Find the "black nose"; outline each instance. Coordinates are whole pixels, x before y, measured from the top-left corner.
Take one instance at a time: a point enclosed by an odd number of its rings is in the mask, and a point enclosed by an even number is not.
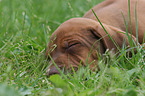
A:
[[[47,77],[50,77],[51,75],[58,74],[60,75],[60,73],[55,66],[53,67],[52,67],[48,69],[47,69],[46,73],[47,71]]]

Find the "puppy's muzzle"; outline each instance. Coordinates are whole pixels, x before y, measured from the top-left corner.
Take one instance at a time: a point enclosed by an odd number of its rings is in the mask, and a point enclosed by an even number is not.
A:
[[[47,77],[50,77],[51,75],[58,74],[60,75],[60,73],[56,67],[54,66],[50,68],[48,68],[46,72],[47,72]]]

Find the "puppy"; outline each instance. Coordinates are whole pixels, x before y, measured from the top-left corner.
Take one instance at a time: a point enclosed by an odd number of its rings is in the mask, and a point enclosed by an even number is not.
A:
[[[49,76],[53,74],[60,74],[56,67],[55,67],[53,63],[55,62],[59,69],[62,70],[67,70],[72,69],[72,66],[75,70],[77,70],[80,64],[82,64],[82,66],[87,66],[87,64],[90,64],[89,68],[97,67],[98,56],[96,55],[101,54],[103,54],[106,50],[107,49],[112,50],[110,49],[114,49],[114,52],[116,52],[121,48],[122,48],[124,41],[126,46],[129,46],[129,42],[128,37],[126,40],[126,30],[128,30],[128,34],[131,39],[132,37],[134,41],[137,42],[137,37],[138,41],[141,45],[144,41],[145,29],[144,24],[145,26],[145,18],[144,20],[145,14],[144,10],[145,8],[145,0],[137,0],[136,4],[136,0],[131,0],[130,4],[131,24],[128,24],[128,25],[127,29],[125,25],[125,20],[128,21],[129,14],[129,10],[128,6],[129,4],[128,0],[105,0],[105,1],[95,6],[93,9],[95,13],[104,26],[105,30],[103,28],[98,21],[92,11],[93,10],[89,10],[82,18],[73,18],[67,21],[60,25],[52,35],[48,44],[48,46],[45,54],[47,58],[51,57],[49,64],[51,65],[47,71],[47,75]],[[135,12],[135,5],[137,4],[136,11],[137,9],[137,15],[138,37],[136,35],[136,31]]]

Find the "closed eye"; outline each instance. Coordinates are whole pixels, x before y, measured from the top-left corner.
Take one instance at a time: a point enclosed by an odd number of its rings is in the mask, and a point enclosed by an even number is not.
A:
[[[79,45],[81,43],[76,42],[71,44],[67,47],[70,48],[76,45]]]
[[[80,45],[81,43],[77,41],[73,41],[67,42],[66,40],[65,44],[65,48],[67,49],[77,46],[75,45]]]

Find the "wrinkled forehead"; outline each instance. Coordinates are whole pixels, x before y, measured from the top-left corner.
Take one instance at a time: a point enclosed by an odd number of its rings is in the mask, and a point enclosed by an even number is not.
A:
[[[52,35],[53,39],[55,35],[56,36],[59,37],[57,36],[62,36],[63,34],[63,36],[67,35],[71,35],[81,32],[81,30],[84,30],[90,27],[91,27],[91,26],[96,24],[96,22],[93,22],[95,21],[90,19],[84,18],[73,18],[71,19],[66,21],[60,25]]]
[[[82,29],[83,29],[88,25],[85,25],[85,24],[78,21],[78,22],[67,21],[65,22],[59,26],[55,32],[53,33],[56,34],[60,34],[58,35],[64,34],[62,35],[68,34],[72,34],[81,30]]]
[[[82,36],[84,28],[76,27],[72,26],[68,27],[70,26],[63,27],[65,26],[58,28],[52,35],[50,39],[52,42],[53,40],[53,43],[57,44],[58,43],[62,43],[62,42],[74,39],[76,39]]]
[[[88,35],[87,30],[89,28],[94,25],[96,24],[94,23],[97,23],[92,20],[84,18],[74,18],[72,19],[71,19],[67,21],[66,21],[59,26],[52,35],[50,40],[53,41],[51,40],[55,41],[52,43],[57,43],[59,40],[59,42],[63,40],[62,39],[66,38],[73,39],[73,37],[77,38],[78,37],[82,37],[80,36],[85,35],[85,31],[87,36]]]
[[[84,24],[79,24],[75,22],[66,22],[62,24],[55,30],[55,33],[54,31],[51,37],[51,39],[55,38],[59,39],[58,38],[68,37],[66,36],[72,36],[76,34],[81,34],[81,31],[86,27],[82,25]]]

